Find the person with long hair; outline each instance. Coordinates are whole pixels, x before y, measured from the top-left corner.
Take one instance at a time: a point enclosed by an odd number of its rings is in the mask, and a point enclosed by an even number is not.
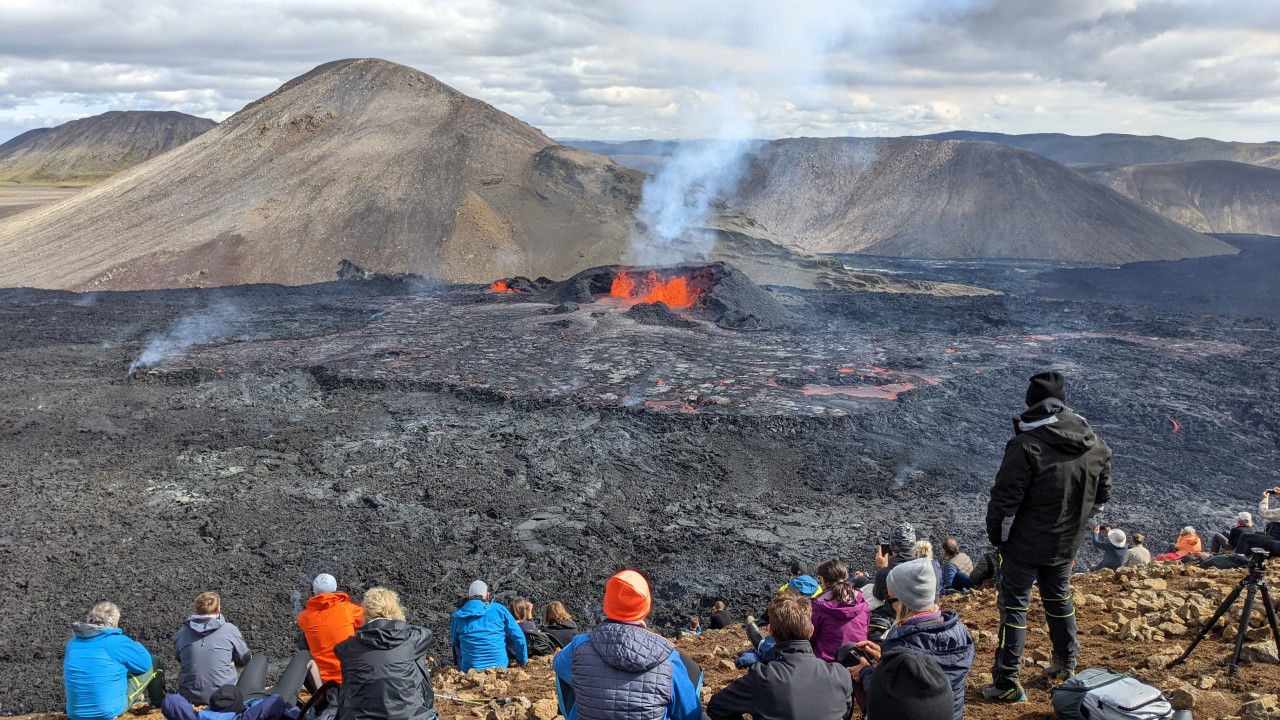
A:
[[[818,571],[824,590],[812,603],[812,617],[813,629],[812,642],[814,654],[821,659],[830,662],[835,660],[837,650],[845,643],[867,641],[870,610],[863,594],[849,582],[849,571],[847,565],[839,559],[832,559],[819,566]]]
[[[344,720],[425,720],[435,717],[434,692],[425,662],[430,660],[428,652],[432,639],[430,630],[407,622],[398,594],[386,588],[375,587],[366,592],[362,601],[365,622],[352,637],[338,644],[333,650],[341,665],[342,682],[338,714]]]

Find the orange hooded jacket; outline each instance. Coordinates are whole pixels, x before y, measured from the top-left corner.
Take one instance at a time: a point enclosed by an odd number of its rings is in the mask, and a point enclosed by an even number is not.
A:
[[[1196,535],[1180,535],[1176,543],[1175,550],[1175,554],[1180,558],[1184,557],[1192,553],[1202,553],[1202,547],[1201,539]]]
[[[318,668],[323,681],[342,682],[341,664],[334,654],[334,647],[339,643],[353,636],[364,621],[364,609],[359,605],[350,601],[348,594],[339,592],[311,596],[306,607],[297,617],[298,626],[304,634],[310,653]]]

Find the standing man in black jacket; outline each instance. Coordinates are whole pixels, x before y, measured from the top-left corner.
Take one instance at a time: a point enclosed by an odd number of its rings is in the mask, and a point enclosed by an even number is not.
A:
[[[739,720],[745,713],[757,720],[843,720],[849,717],[853,708],[852,680],[848,670],[840,664],[825,662],[814,655],[809,639],[813,632],[811,599],[792,593],[784,593],[775,598],[768,608],[770,632],[776,642],[777,659],[767,663],[756,663],[746,674],[715,694],[705,710],[710,720]]]
[[[989,541],[999,549],[1001,628],[991,684],[981,690],[987,699],[1002,702],[1024,702],[1026,697],[1018,677],[1027,630],[1032,585],[1038,584],[1053,646],[1053,658],[1045,673],[1057,681],[1073,675],[1079,648],[1069,582],[1073,560],[1092,516],[1111,498],[1111,450],[1085,421],[1065,406],[1064,375],[1059,371],[1033,374],[1025,397],[1027,410],[1014,420],[1015,436],[1008,441],[987,509],[986,523]]]

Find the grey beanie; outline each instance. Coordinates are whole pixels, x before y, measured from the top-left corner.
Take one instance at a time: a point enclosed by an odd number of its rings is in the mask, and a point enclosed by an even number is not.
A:
[[[900,555],[907,556],[913,552],[916,541],[916,534],[912,525],[908,523],[903,523],[895,527],[890,538],[889,543],[890,549]]]
[[[887,577],[887,587],[903,606],[911,610],[920,611],[931,610],[937,603],[938,579],[931,560],[924,558],[919,558],[898,565],[891,569]]]

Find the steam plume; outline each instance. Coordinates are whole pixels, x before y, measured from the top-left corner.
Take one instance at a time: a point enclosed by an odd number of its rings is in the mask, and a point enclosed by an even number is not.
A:
[[[141,369],[154,367],[167,358],[194,345],[206,343],[228,336],[232,333],[234,323],[240,314],[238,309],[231,302],[223,301],[212,307],[184,316],[170,329],[162,333],[151,337],[140,356],[131,363],[128,370],[130,375]]]

